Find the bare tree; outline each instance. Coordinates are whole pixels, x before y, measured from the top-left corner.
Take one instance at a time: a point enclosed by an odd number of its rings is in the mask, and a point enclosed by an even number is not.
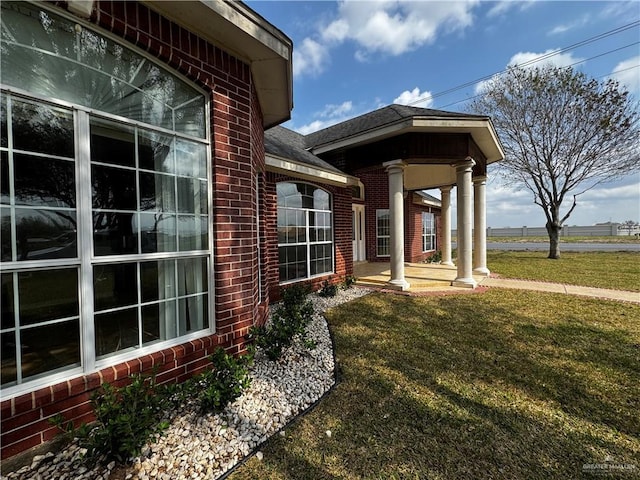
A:
[[[514,68],[484,84],[482,95],[471,104],[472,111],[492,116],[505,151],[505,159],[500,167],[510,185],[522,185],[533,193],[535,203],[543,209],[546,217],[546,227],[550,241],[548,258],[560,259],[559,236],[562,226],[577,206],[577,197],[600,183],[613,180],[638,169],[640,156],[639,115],[637,105],[615,80],[600,82],[570,68],[561,68],[548,65],[534,69]],[[569,206],[562,211],[563,202],[572,196]]]

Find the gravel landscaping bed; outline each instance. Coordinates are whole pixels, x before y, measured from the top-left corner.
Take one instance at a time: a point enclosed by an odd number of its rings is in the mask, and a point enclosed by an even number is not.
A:
[[[307,351],[298,341],[285,352],[280,360],[273,362],[258,350],[251,368],[251,387],[219,414],[202,414],[195,403],[188,402],[179,409],[165,413],[172,424],[155,442],[144,447],[142,454],[134,460],[132,465],[124,467],[111,463],[99,462],[94,467],[82,464],[83,449],[74,441],[65,446],[64,450],[34,457],[30,465],[2,476],[3,480],[125,479],[142,480],[216,479],[222,476],[253,452],[268,438],[280,430],[296,416],[318,401],[334,384],[334,358],[332,342],[323,312],[327,309],[367,294],[369,290],[355,287],[347,290],[340,290],[334,298],[323,298],[315,294],[308,295],[317,311],[308,327],[308,338],[316,343],[316,348]]]

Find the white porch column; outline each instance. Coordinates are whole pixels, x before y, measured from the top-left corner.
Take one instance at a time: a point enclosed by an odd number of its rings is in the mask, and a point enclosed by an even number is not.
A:
[[[390,263],[391,277],[389,284],[394,288],[402,290],[407,290],[410,286],[405,279],[404,272],[404,190],[403,171],[407,164],[400,160],[383,163],[387,170],[389,182],[389,202],[390,224]]]
[[[465,160],[454,164],[456,171],[457,195],[457,277],[452,283],[453,286],[459,286],[475,288],[477,284],[473,278],[472,271],[472,169],[476,162],[471,157],[467,157]]]
[[[474,205],[473,262],[473,273],[488,276],[490,273],[486,265],[486,176],[473,177],[474,201]]]
[[[442,264],[452,266],[453,264],[451,256],[451,210],[450,195],[452,187],[450,186],[446,186],[444,187],[440,187],[441,195],[441,218],[442,240],[441,250],[442,256]]]

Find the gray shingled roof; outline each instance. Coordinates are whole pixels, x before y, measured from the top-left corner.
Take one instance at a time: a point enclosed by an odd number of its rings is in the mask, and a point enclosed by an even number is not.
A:
[[[281,126],[277,126],[265,131],[265,153],[310,165],[321,169],[339,173],[344,173],[333,166],[306,150],[305,145],[305,136]]]
[[[310,134],[305,137],[307,148],[329,143],[387,125],[405,119],[413,117],[460,118],[486,118],[485,116],[481,116],[416,107],[394,104],[351,119]]]

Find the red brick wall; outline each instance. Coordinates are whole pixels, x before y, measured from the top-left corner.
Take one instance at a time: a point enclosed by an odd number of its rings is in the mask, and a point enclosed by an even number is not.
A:
[[[435,254],[435,250],[426,252],[422,252],[422,212],[427,212],[431,211],[435,215],[436,229],[436,250],[439,249],[440,241],[439,237],[440,209],[426,207],[413,203],[411,193],[405,200],[405,258],[407,262],[415,263],[419,263],[423,262]]]
[[[376,232],[377,223],[376,214],[376,209],[389,209],[389,201],[388,176],[384,167],[372,170],[357,172],[355,174],[364,185],[365,201],[365,220],[366,242],[366,259],[370,262],[388,262],[390,257],[377,257]]]
[[[195,82],[208,92],[211,100],[210,111],[213,193],[215,304],[216,334],[192,341],[44,388],[1,401],[1,454],[3,459],[52,438],[57,433],[47,420],[60,412],[66,419],[79,423],[92,419],[89,401],[90,394],[104,381],[125,384],[130,374],[149,371],[153,366],[159,366],[159,381],[163,383],[184,380],[203,369],[216,346],[221,345],[232,354],[244,351],[245,335],[254,322],[264,322],[268,304],[266,281],[259,304],[258,277],[257,177],[264,176],[264,136],[261,111],[257,100],[249,66],[137,2],[121,2],[99,1],[90,21],[136,45]],[[266,225],[264,217],[260,225]]]
[[[266,181],[264,198],[265,212],[263,216],[266,223],[264,232],[266,248],[267,282],[268,280],[269,297],[272,301],[280,298],[281,292],[279,281],[279,270],[277,224],[277,200],[276,183],[286,181],[311,183],[331,193],[333,204],[334,239],[334,254],[335,272],[331,274],[320,276],[311,280],[295,283],[306,283],[314,290],[321,288],[322,283],[328,279],[333,285],[342,282],[345,276],[353,274],[352,224],[351,203],[351,189],[310,182],[285,175],[268,172]]]

